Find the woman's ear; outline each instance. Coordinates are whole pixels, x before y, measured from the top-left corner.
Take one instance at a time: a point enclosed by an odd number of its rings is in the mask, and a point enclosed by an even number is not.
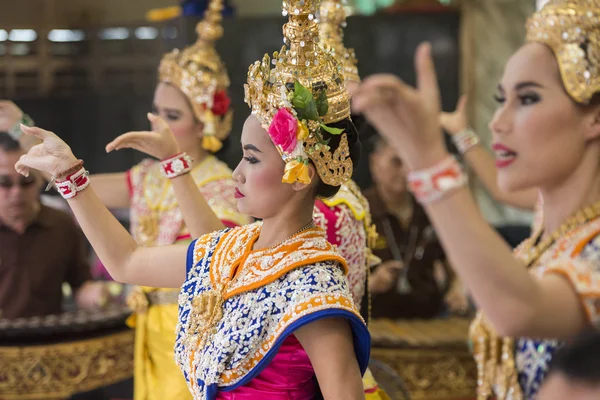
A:
[[[310,179],[310,183],[304,183],[297,181],[292,184],[292,186],[293,190],[297,191],[301,191],[318,184],[318,182],[316,170],[312,162],[309,162],[307,166],[308,170],[308,175]]]
[[[586,139],[596,139],[600,137],[600,105],[596,104],[591,106],[590,112],[592,113],[592,119],[589,128],[586,133]]]

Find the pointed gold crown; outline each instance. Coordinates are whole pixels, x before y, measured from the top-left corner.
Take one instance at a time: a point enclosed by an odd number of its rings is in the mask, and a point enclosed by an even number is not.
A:
[[[345,84],[341,66],[334,57],[321,49],[318,44],[318,29],[315,18],[316,0],[283,0],[283,15],[289,15],[289,19],[283,28],[285,44],[279,52],[274,52],[272,60],[267,54],[248,68],[248,80],[245,86],[245,101],[270,136],[286,163],[286,173],[282,181],[290,183],[297,181],[310,182],[307,170],[308,159],[312,160],[322,181],[329,185],[338,186],[351,177],[353,169],[346,132],[326,125],[350,118],[350,99]],[[323,136],[326,132],[332,135],[341,135],[339,144],[333,153]]]
[[[596,92],[600,91],[600,0],[550,0],[542,9],[534,14],[527,22],[527,42],[536,42],[548,45],[552,50],[558,62],[563,83],[567,92],[573,100],[579,103],[587,104]]]
[[[223,0],[211,0],[203,18],[196,26],[196,30],[198,37],[196,43],[180,51],[176,49],[164,55],[159,66],[159,81],[171,84],[180,89],[189,99],[196,118],[204,124],[203,139],[203,148],[216,153],[222,146],[221,141],[227,137],[231,130],[233,113],[229,106],[230,102],[227,91],[230,85],[230,80],[225,66],[215,48],[215,42],[223,36],[222,18]]]
[[[347,0],[322,0],[319,9],[319,33],[320,43],[323,48],[328,51],[342,63],[344,76],[347,82],[351,82],[360,83],[360,79],[357,66],[357,61],[354,49],[344,47],[343,39],[343,30],[346,26],[347,9]]]

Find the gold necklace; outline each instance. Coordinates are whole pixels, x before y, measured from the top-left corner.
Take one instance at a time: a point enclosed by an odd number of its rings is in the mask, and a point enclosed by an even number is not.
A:
[[[557,229],[550,235],[540,241],[543,229],[540,229],[537,235],[529,238],[520,245],[514,253],[520,254],[519,257],[527,268],[531,267],[541,256],[545,252],[561,237],[570,231],[595,219],[600,216],[600,201],[580,210],[570,217]]]
[[[309,223],[308,223],[300,229],[282,241],[272,246],[256,250],[261,252],[271,250],[284,244],[291,239],[296,236],[313,227],[314,227],[314,221],[312,218]],[[261,228],[256,234],[257,236],[255,241],[254,239],[254,243],[256,243],[256,241],[260,235],[260,231],[262,231],[262,225]]]

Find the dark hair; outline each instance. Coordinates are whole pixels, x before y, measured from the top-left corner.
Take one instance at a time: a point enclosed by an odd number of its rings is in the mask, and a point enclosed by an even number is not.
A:
[[[9,134],[6,132],[0,132],[0,150],[4,151],[5,152],[13,152],[20,151],[21,149],[20,143],[16,140]]]
[[[347,136],[351,159],[355,168],[358,164],[360,157],[362,147],[359,136],[359,133],[356,127],[350,118],[347,118],[335,123],[328,124],[328,126],[343,129]],[[326,198],[334,196],[339,190],[341,186],[332,186],[320,181],[317,187],[316,193],[317,197]],[[342,135],[332,135],[324,131],[323,136],[324,140],[329,140],[329,147],[333,153],[339,146]]]
[[[592,386],[596,386],[600,385],[600,332],[586,331],[573,342],[558,350],[552,361],[551,373],[559,373],[571,380]]]

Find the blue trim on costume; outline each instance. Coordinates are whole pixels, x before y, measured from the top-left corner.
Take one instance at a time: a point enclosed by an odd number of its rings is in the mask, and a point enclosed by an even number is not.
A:
[[[301,327],[317,320],[335,317],[343,317],[349,321],[352,329],[354,346],[355,353],[360,367],[361,375],[364,374],[368,366],[370,356],[371,340],[370,334],[364,322],[354,314],[348,311],[339,309],[329,309],[313,313],[296,321],[285,329],[262,360],[240,381],[232,386],[219,388],[220,391],[229,392],[247,384],[264,370],[271,362],[278,352],[279,348],[288,336]],[[208,397],[209,400],[214,399],[214,397]]]
[[[196,243],[198,239],[195,239],[189,244],[187,252],[186,261],[186,280],[187,282],[187,277],[189,272],[191,268],[195,267],[195,265],[193,265],[194,257],[194,252]]]

